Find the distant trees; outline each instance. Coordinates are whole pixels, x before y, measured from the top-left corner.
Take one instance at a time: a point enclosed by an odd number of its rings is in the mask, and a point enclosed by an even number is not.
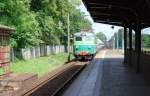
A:
[[[141,37],[141,47],[144,48],[149,49],[150,47],[150,34],[142,34]],[[124,30],[125,29],[119,29],[118,32],[117,32],[113,35],[117,38],[118,37],[118,46],[121,46],[122,44],[122,38],[124,38],[123,34]],[[135,49],[135,33],[136,32],[132,31],[132,48]],[[127,46],[129,49],[129,30],[127,30]],[[119,36],[117,36],[117,35],[118,35]],[[115,42],[116,42],[116,41],[115,40]]]
[[[123,42],[122,41],[124,37],[123,35],[124,31],[124,29],[120,28],[122,29],[117,30],[119,31],[114,34],[114,35],[116,39],[115,40],[116,45],[115,43],[116,47],[117,48],[122,48],[123,43],[122,45]],[[127,41],[127,45],[129,48],[129,38]]]
[[[141,45],[142,43],[142,48],[150,49],[150,35],[148,34],[142,34],[142,41]]]
[[[15,27],[16,31],[11,34],[12,37],[11,42],[12,46],[17,47],[23,47],[31,45],[35,45],[39,43],[41,41],[38,39],[39,33],[38,35],[39,28],[38,28],[39,26],[38,21],[37,23],[35,16],[36,18],[36,13],[35,15],[32,11],[31,13],[29,6],[30,8],[30,0],[1,0],[0,3],[0,14],[1,12],[0,23],[2,24],[10,26]]]
[[[77,32],[80,28],[85,27],[91,27],[91,23],[86,19],[84,18],[84,14],[77,9],[76,6],[80,5],[80,0],[0,0],[0,16],[1,14],[0,20],[0,24],[8,25],[9,26],[13,27],[17,30],[16,31],[11,33],[11,45],[15,48],[21,48],[30,47],[41,44],[61,44],[64,42],[63,38],[67,33],[67,15],[69,12],[70,16],[71,30],[71,34]]]
[[[102,32],[98,32],[96,35],[98,39],[99,39],[106,44],[107,40],[107,39],[106,35]]]

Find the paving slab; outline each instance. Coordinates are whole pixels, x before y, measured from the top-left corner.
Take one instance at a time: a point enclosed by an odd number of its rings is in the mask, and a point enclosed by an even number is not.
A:
[[[101,51],[96,55],[94,59],[79,76],[68,89],[66,92],[64,92],[63,96],[150,96],[150,81],[147,81],[141,74],[137,73],[132,69],[128,67],[123,64],[123,56],[121,52],[116,50],[105,50]]]
[[[100,85],[96,83],[98,82],[97,81],[99,77],[99,71],[101,67],[100,67],[102,63],[103,57],[105,53],[105,51],[102,51],[98,53],[100,55],[96,55],[94,60],[90,62],[90,63],[83,71],[75,81],[68,89],[63,95],[64,96],[92,96],[94,95],[96,90],[95,89],[97,85]],[[96,91],[99,92],[99,90]],[[100,59],[97,59],[98,58]]]
[[[145,79],[141,74],[137,73],[136,72],[136,71],[130,68],[125,66],[123,63],[123,58],[118,55],[114,55],[119,53],[116,51],[109,50],[106,55],[105,60],[104,58],[103,69],[103,74],[101,84],[101,89],[98,91],[101,91],[101,95],[100,93],[99,96],[150,96],[150,82]],[[110,54],[111,52],[111,56]]]

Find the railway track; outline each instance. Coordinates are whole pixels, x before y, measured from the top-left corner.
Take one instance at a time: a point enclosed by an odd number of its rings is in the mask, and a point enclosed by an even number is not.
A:
[[[58,96],[62,94],[62,93],[77,76],[85,67],[86,66],[86,62],[82,63],[84,62],[80,63],[82,62],[73,62],[69,64],[64,67],[64,68],[57,70],[57,72],[54,72],[54,74],[50,76],[50,77],[43,81],[41,79],[41,82],[23,95],[24,96]]]

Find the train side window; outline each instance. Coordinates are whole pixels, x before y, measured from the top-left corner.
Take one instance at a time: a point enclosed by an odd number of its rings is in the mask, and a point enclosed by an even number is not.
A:
[[[82,37],[76,37],[76,41],[82,41]]]

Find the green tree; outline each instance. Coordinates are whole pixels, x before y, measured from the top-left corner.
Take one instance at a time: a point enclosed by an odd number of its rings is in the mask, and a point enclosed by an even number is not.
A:
[[[84,13],[80,12],[80,10],[74,10],[71,14],[71,19],[70,17],[71,23],[70,27],[71,25],[71,33],[73,34],[79,31],[81,31],[79,30],[84,28],[85,30],[85,28],[90,29],[92,29],[91,26],[92,25],[90,21],[86,19],[85,18]]]
[[[11,34],[12,35],[11,44],[16,48],[18,47],[23,48],[27,46],[31,46],[36,45],[40,42],[40,40],[36,38],[39,36],[38,31],[38,23],[35,19],[36,15],[32,12],[29,11],[30,4],[30,0],[1,0],[0,3],[1,7],[0,5],[0,13],[2,13],[0,20],[0,23],[6,25],[15,27],[16,31]]]
[[[99,39],[103,42],[106,43],[107,39],[106,35],[102,32],[98,32],[96,35],[98,39]]]
[[[71,28],[70,27],[72,35],[73,34],[79,30],[85,27],[91,27],[91,23],[86,19],[84,18],[84,14],[77,9],[76,6],[79,6],[80,2],[80,0],[0,0],[0,12],[1,14],[0,23],[6,25],[10,26],[15,28],[17,30],[15,32],[11,33],[11,42],[12,46],[18,49],[21,48],[30,47],[41,44],[41,43],[46,44],[61,44],[64,42],[63,38],[67,33],[67,16],[68,12],[70,14]]]
[[[142,34],[142,43],[141,41],[142,46],[141,44],[142,48],[146,48],[149,49],[150,47],[150,35],[148,34]]]

